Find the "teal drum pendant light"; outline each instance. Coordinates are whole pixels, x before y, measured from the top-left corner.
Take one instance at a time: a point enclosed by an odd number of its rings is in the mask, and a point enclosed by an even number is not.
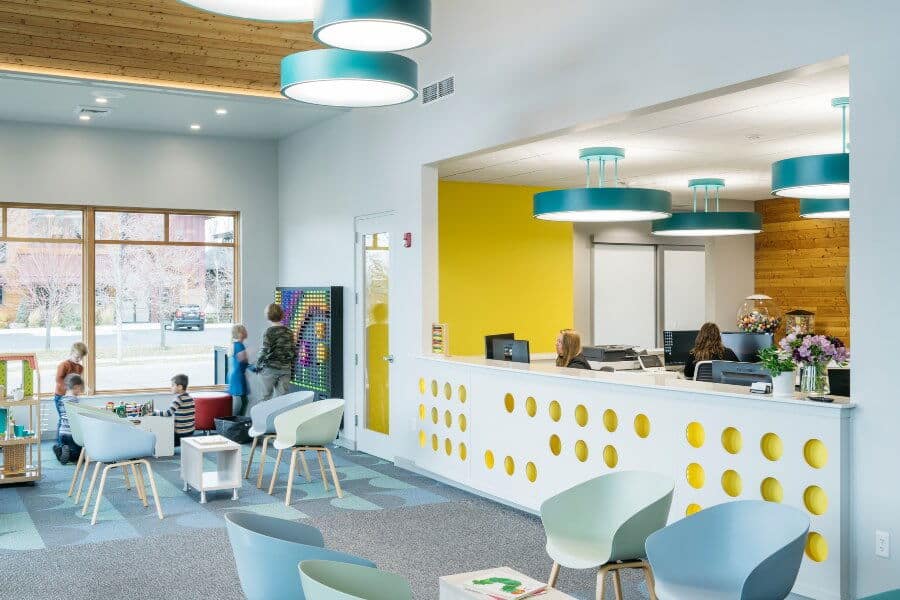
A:
[[[806,218],[837,219],[846,219],[850,218],[850,204],[849,199],[845,198],[839,199],[820,199],[800,199],[800,216]]]
[[[223,15],[256,20],[283,22],[299,22],[312,21],[315,13],[315,0],[180,0],[181,2],[206,11]]]
[[[317,41],[331,47],[370,52],[391,52],[411,49],[425,45],[431,40],[431,0],[324,0],[315,18],[313,35]]]
[[[850,101],[848,97],[832,99],[832,106],[841,108],[842,114],[842,149],[840,153],[805,156],[786,159],[772,164],[772,194],[776,196],[806,199],[846,199],[850,197],[849,156],[847,141],[847,111]]]
[[[701,237],[747,235],[760,233],[762,229],[761,216],[754,212],[719,212],[719,193],[725,186],[724,180],[717,178],[690,179],[688,186],[693,192],[693,212],[674,213],[669,219],[653,222],[651,233],[662,236]],[[704,193],[704,210],[698,213],[698,190]],[[711,202],[715,203],[711,211]]]
[[[398,54],[352,51],[340,49],[321,49],[300,52],[286,56],[281,63],[281,92],[285,97],[305,103],[341,107],[369,107],[395,105],[410,101],[418,96],[418,67],[415,61]]]
[[[553,221],[584,222],[612,222],[641,221],[667,218],[671,213],[671,194],[666,191],[652,189],[615,187],[618,182],[618,161],[624,158],[624,149],[611,147],[581,149],[580,158],[586,162],[587,184],[585,188],[556,190],[535,194],[533,201],[533,215],[539,219]],[[614,166],[613,186],[605,186],[605,176],[609,163]],[[592,186],[592,163],[597,163],[599,169],[598,186]]]

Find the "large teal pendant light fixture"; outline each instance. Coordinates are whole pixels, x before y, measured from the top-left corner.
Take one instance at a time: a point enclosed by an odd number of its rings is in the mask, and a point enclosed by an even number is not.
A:
[[[425,45],[431,40],[431,0],[323,0],[315,21],[313,35],[319,42],[332,47],[362,51],[391,52],[411,49]]]
[[[316,0],[179,0],[184,3],[206,11],[223,15],[256,20],[286,22],[296,22],[313,21]]]
[[[846,199],[850,197],[849,156],[847,141],[847,110],[851,100],[846,97],[832,99],[832,106],[842,108],[842,149],[841,153],[795,157],[772,163],[772,194],[776,196],[805,199]]]
[[[417,97],[418,66],[413,60],[397,54],[352,51],[339,49],[319,49],[292,54],[281,60],[281,93],[288,98],[310,104],[344,107],[368,107],[401,104]]]
[[[652,234],[663,236],[703,237],[745,235],[761,233],[762,227],[761,216],[753,212],[719,212],[719,193],[725,186],[724,180],[717,178],[690,179],[688,186],[693,192],[693,212],[674,213],[669,219],[653,222]],[[704,193],[704,210],[698,213],[698,190]],[[712,201],[714,205],[713,210],[709,210]]]
[[[580,158],[586,162],[587,187],[549,191],[536,194],[533,200],[533,212],[535,217],[542,220],[580,222],[617,222],[650,220],[666,218],[671,214],[671,194],[666,191],[652,189],[615,187],[618,183],[618,163],[625,155],[624,149],[613,147],[600,147],[580,150]],[[613,186],[605,186],[606,171],[610,162],[613,166]],[[598,186],[592,187],[592,163],[597,163],[599,169]]]
[[[849,199],[844,198],[840,199],[800,199],[800,216],[806,218],[837,219],[846,219],[850,218]]]

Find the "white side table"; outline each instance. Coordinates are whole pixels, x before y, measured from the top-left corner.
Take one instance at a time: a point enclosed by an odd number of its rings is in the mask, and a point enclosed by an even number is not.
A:
[[[156,443],[154,455],[156,458],[174,456],[174,418],[154,416],[150,415],[140,417],[136,421],[132,421],[138,429],[151,432],[156,435]]]
[[[206,491],[233,489],[232,500],[238,500],[238,489],[242,487],[241,468],[241,445],[221,436],[209,436],[182,438],[181,443],[181,476],[184,482],[184,491],[191,487],[199,491],[201,495],[200,504],[206,503]],[[204,468],[204,459],[206,454],[214,454],[216,458],[216,470],[207,472]]]
[[[508,567],[503,567],[473,572],[439,577],[439,600],[484,600],[488,597],[479,593],[466,590],[465,585],[470,581],[476,579],[483,579],[501,570],[505,571],[504,575],[513,578],[528,577]],[[573,597],[565,594],[553,587],[532,597],[536,600],[577,600]]]

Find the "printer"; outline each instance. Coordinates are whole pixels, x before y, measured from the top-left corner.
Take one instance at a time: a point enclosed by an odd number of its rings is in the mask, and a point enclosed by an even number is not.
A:
[[[637,359],[637,353],[631,345],[599,345],[593,346],[583,347],[582,352],[587,360],[593,362],[612,362],[633,361]]]

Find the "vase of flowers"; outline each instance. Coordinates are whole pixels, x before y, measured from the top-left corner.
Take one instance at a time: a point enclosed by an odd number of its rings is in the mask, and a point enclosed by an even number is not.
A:
[[[762,365],[771,376],[773,381],[773,388],[772,392],[774,396],[785,397],[793,395],[794,391],[796,366],[789,352],[787,352],[777,347],[765,348],[759,352],[759,357]]]
[[[793,331],[779,342],[779,349],[785,353],[789,353],[794,363],[801,367],[801,377],[800,386],[801,392],[816,396],[824,396],[827,374],[827,367],[832,361],[841,366],[845,366],[849,359],[849,351],[840,339],[825,335],[803,334]]]

